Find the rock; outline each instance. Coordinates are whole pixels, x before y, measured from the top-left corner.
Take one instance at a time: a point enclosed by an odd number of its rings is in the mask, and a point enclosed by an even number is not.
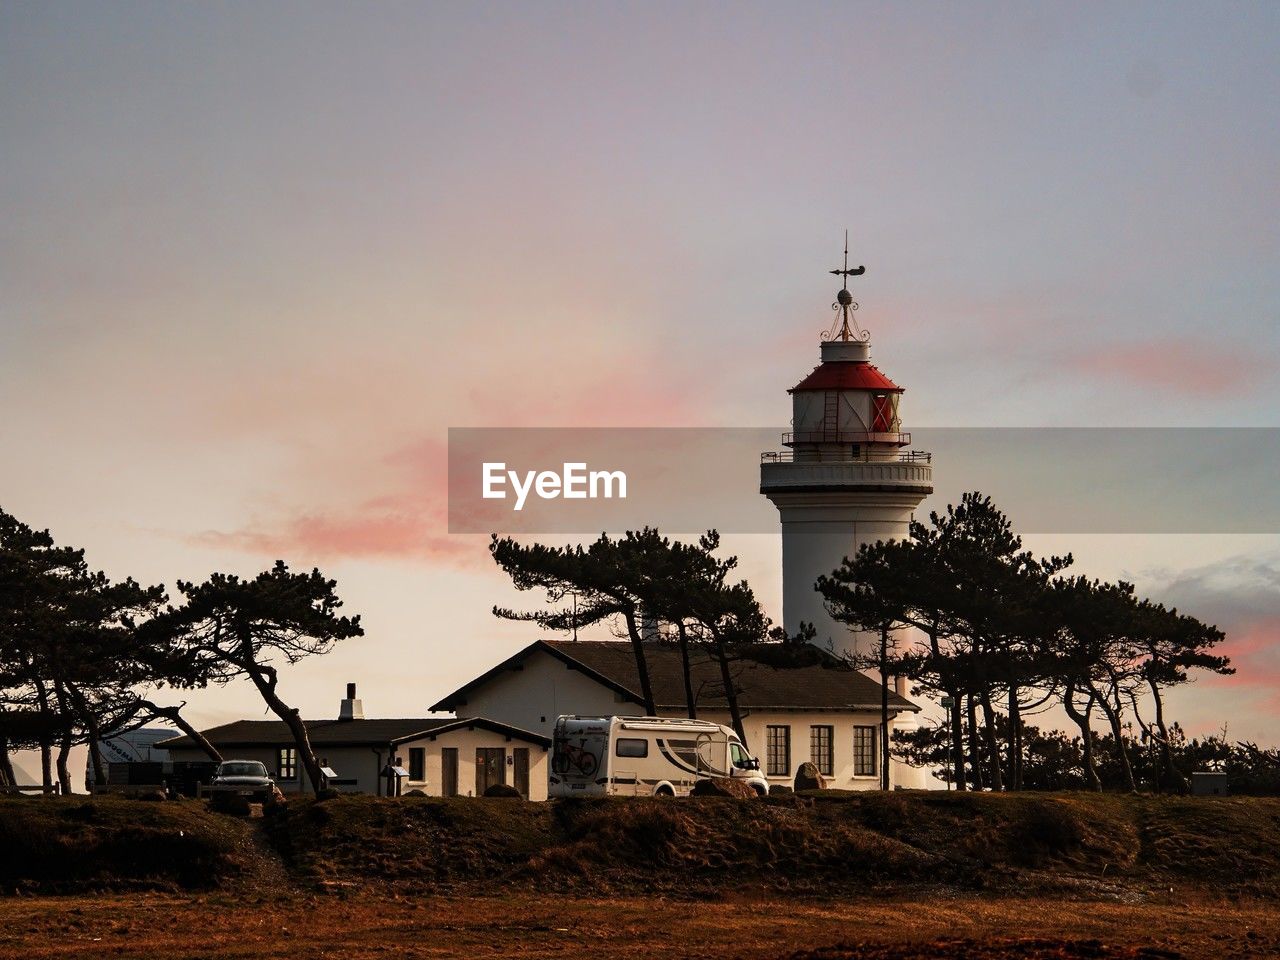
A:
[[[415,788],[404,792],[402,796],[428,796],[424,790]]]
[[[514,787],[506,784],[493,784],[486,789],[483,796],[488,797],[492,797],[513,798],[520,799],[522,796],[518,790]]]
[[[801,764],[797,770],[794,781],[794,790],[798,792],[806,790],[825,789],[827,784],[814,763],[806,762]]]
[[[712,778],[698,781],[691,792],[691,796],[706,796],[729,797],[744,799],[751,799],[757,797],[756,790],[743,781],[730,778]]]
[[[162,790],[157,789],[141,792],[133,795],[135,799],[146,801],[164,801],[168,799],[167,794]]]
[[[792,787],[785,785],[770,785],[770,796],[786,796],[793,795],[794,791]]]

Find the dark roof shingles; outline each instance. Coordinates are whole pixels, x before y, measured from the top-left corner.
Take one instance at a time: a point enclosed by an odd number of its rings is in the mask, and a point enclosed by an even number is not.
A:
[[[480,724],[532,742],[544,742],[545,737],[482,718],[464,719],[452,717],[413,719],[400,718],[341,720],[305,720],[310,741],[315,748],[340,746],[383,745],[449,727]],[[282,720],[240,720],[202,731],[205,737],[215,746],[289,745],[294,743],[293,735]],[[161,742],[159,747],[180,749],[195,748],[195,742],[185,735]]]
[[[823,662],[805,666],[776,667],[748,659],[737,660],[730,666],[743,708],[824,709],[879,708],[882,687],[875,680],[827,656]],[[638,696],[640,687],[633,649],[629,642],[605,641],[552,641],[541,641],[560,654],[574,660]],[[657,707],[684,709],[686,700],[679,647],[672,643],[646,644],[646,661]],[[726,707],[719,667],[708,655],[696,650],[691,651],[692,684],[698,705],[713,709]],[[890,709],[918,709],[909,701],[890,690],[889,703]]]

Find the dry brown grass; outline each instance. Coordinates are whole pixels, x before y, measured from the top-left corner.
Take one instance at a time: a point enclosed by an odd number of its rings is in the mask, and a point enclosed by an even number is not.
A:
[[[0,957],[219,960],[258,958],[265,960],[369,960],[375,958],[503,957],[518,960],[555,956],[569,960],[634,960],[638,958],[784,958],[802,950],[824,960],[880,960],[954,956],[960,941],[971,957],[1133,957],[1145,948],[1188,958],[1259,958],[1280,956],[1280,914],[1271,903],[1232,904],[1171,898],[1149,903],[971,895],[922,894],[918,896],[827,900],[730,897],[698,903],[662,897],[569,897],[532,894],[497,897],[246,897],[145,894],[0,900]],[[1042,953],[1030,952],[1029,944],[1040,941]]]
[[[288,890],[361,888],[422,895],[550,890],[591,894],[661,893],[697,899],[734,889],[758,895],[905,891],[927,888],[1142,898],[1168,889],[1219,896],[1280,898],[1280,799],[912,793],[829,794],[764,801],[704,798],[682,800],[608,799],[536,804],[507,799],[337,797],[321,801],[298,800],[256,822],[214,814],[198,803],[144,803],[116,797],[0,800],[0,891],[28,893],[134,889],[189,890],[262,886]]]

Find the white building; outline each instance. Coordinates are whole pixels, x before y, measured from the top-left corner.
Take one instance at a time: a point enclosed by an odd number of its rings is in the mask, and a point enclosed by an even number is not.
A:
[[[409,775],[399,778],[399,792],[418,790],[434,796],[479,796],[493,783],[511,784],[531,801],[547,799],[549,737],[482,717],[461,718],[365,719],[352,684],[336,719],[305,721],[311,745],[321,764],[338,774],[328,785],[345,792],[386,795],[396,782],[386,776],[387,767],[400,767]],[[294,737],[282,720],[242,720],[201,731],[224,758],[262,761],[284,793],[309,791],[311,786],[299,760]],[[159,743],[174,761],[200,761],[208,759],[190,737],[182,736]]]
[[[780,667],[745,659],[732,664],[742,710],[748,749],[758,757],[771,784],[790,785],[800,763],[812,760],[835,789],[876,789],[879,785],[881,687],[877,682],[816,650],[811,665]],[[548,736],[558,715],[634,715],[644,712],[633,649],[630,642],[538,640],[440,701],[431,709],[454,711],[461,717],[485,717]],[[686,716],[683,671],[678,646],[668,642],[646,643],[646,661],[659,715]],[[718,665],[695,647],[690,656],[698,718],[729,724],[729,715]],[[894,692],[888,693],[892,727],[919,708]]]

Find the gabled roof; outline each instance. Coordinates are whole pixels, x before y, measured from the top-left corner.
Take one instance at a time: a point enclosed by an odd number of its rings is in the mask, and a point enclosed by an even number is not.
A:
[[[838,390],[862,390],[892,392],[904,392],[904,388],[899,387],[871,363],[863,361],[828,361],[819,365],[803,380],[787,392]]]
[[[812,662],[802,666],[776,666],[753,659],[736,660],[730,667],[743,709],[857,711],[880,710],[881,686],[875,681],[814,647]],[[518,668],[530,657],[540,653],[554,657],[635,704],[643,705],[633,649],[629,642],[539,640],[433,705],[432,710],[454,710],[466,704],[468,695],[504,673]],[[666,642],[652,642],[645,645],[646,662],[658,710],[686,710],[682,661],[677,644]],[[691,672],[697,705],[709,709],[727,709],[718,663],[696,647],[691,652]],[[919,707],[890,690],[888,707],[894,711],[919,711]]]
[[[309,739],[314,747],[360,746],[381,747],[429,736],[434,737],[461,728],[480,728],[547,747],[551,740],[538,734],[484,718],[447,718],[397,719],[305,720]],[[284,722],[279,720],[240,720],[202,731],[211,744],[220,748],[284,745],[294,744],[294,737]],[[182,736],[156,743],[156,747],[166,749],[194,749],[198,746],[190,737]]]

